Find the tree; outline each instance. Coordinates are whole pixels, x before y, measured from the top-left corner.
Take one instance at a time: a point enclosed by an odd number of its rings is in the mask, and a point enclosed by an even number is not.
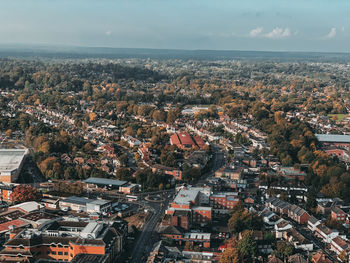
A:
[[[10,199],[15,203],[19,203],[36,200],[39,198],[39,194],[36,189],[28,185],[19,185],[17,186],[16,186],[10,196]]]
[[[223,252],[221,257],[219,263],[239,263],[240,261],[239,252],[238,254],[238,249],[234,247],[235,248],[228,248]]]
[[[240,255],[245,259],[251,259],[255,257],[256,253],[257,245],[254,239],[253,232],[254,231],[245,230],[242,235],[242,239],[238,242],[238,250]]]
[[[12,129],[8,129],[5,133],[6,137],[11,137],[12,135]]]
[[[348,262],[348,257],[346,252],[345,251],[344,249],[339,255],[339,259],[343,262]]]
[[[116,173],[116,177],[120,180],[130,180],[130,178],[131,174],[130,169],[129,169],[125,167],[122,167],[118,169]]]
[[[291,245],[283,241],[282,242],[278,242],[276,250],[277,255],[281,258],[286,259],[291,255],[292,255],[294,251],[294,247]]]

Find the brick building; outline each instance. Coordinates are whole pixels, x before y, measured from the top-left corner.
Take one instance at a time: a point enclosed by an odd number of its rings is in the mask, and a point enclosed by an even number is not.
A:
[[[0,252],[0,261],[14,261],[25,258],[32,261],[39,259],[51,259],[61,261],[71,262],[77,255],[81,254],[106,255],[106,262],[112,262],[118,258],[123,248],[123,243],[127,233],[127,223],[123,222],[115,222],[111,224],[92,222],[62,221],[55,221],[39,229],[26,229],[12,235],[10,240],[4,244],[4,248]]]

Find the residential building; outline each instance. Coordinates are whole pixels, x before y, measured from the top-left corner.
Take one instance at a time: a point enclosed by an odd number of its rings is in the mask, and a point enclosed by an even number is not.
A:
[[[334,220],[341,221],[345,221],[347,218],[347,214],[340,208],[335,206],[331,208],[331,218]]]

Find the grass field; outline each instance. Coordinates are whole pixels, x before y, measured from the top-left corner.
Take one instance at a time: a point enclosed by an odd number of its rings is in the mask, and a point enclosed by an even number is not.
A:
[[[348,116],[348,114],[330,114],[328,115],[332,120],[333,116],[337,116],[337,120],[335,121],[341,122],[344,118]]]

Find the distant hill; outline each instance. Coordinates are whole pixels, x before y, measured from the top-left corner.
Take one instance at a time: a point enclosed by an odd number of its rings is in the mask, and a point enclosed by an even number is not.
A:
[[[222,50],[187,50],[165,49],[126,48],[81,47],[48,46],[6,45],[0,45],[0,57],[5,58],[9,57],[24,58],[55,58],[59,59],[90,58],[110,58],[108,59],[125,58],[177,59],[194,60],[230,60],[234,59],[241,60],[263,60],[286,61],[311,61],[334,62],[350,62],[350,53],[332,53],[310,52],[279,52],[257,51]]]

